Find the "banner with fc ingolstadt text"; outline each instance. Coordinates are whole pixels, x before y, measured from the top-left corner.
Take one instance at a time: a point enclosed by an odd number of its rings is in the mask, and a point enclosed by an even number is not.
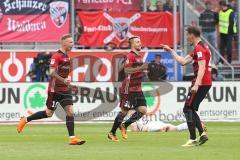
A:
[[[10,0],[0,0],[0,42],[58,42],[60,38],[63,34],[69,33],[70,29],[70,20],[69,16],[70,0]]]
[[[142,46],[145,47],[160,47],[160,44],[165,44],[173,46],[173,39],[174,35],[173,24],[173,14],[166,12],[78,12],[79,20],[83,28],[83,32],[80,37],[78,43],[82,45],[89,46],[104,46],[110,43],[114,43],[116,45],[120,45],[128,40],[128,38],[133,36],[138,36],[141,38]],[[177,31],[179,35],[179,24]],[[179,44],[180,38],[178,35],[178,42]]]
[[[81,83],[77,82],[73,83],[80,88],[78,94],[73,96],[75,120],[80,122],[85,121],[113,121],[120,110],[119,105],[119,93],[120,83],[101,82],[91,83]],[[0,122],[18,122],[21,116],[27,116],[40,110],[44,110],[46,106],[45,104],[47,97],[47,83],[0,83]],[[184,121],[183,107],[186,99],[191,82],[173,82],[169,83],[165,82],[160,82],[158,83],[143,83],[142,86],[146,100],[147,106],[147,111],[149,120],[158,121],[158,120],[165,121]],[[212,87],[206,97],[200,105],[198,113],[203,121],[240,121],[240,92],[239,94],[240,86],[240,82],[214,82]],[[65,115],[60,105],[52,118],[40,120],[45,122],[54,121],[59,122],[64,120]],[[154,94],[158,90],[161,94]],[[152,92],[153,94],[148,94]]]

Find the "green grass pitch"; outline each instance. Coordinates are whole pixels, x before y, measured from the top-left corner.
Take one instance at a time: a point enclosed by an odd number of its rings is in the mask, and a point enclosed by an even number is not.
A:
[[[17,134],[16,125],[0,126],[0,159],[5,160],[82,160],[126,160],[130,159],[135,160],[192,160],[240,160],[240,123],[206,123],[208,128],[209,141],[202,146],[187,148],[183,148],[179,145],[184,144],[188,137],[188,131],[181,132],[163,133],[156,132],[152,133],[134,133],[128,132],[128,140],[126,141],[122,140],[118,131],[118,136],[121,142],[110,142],[106,136],[111,126],[110,124],[76,124],[76,135],[79,135],[88,141],[87,143],[81,146],[70,146],[67,144],[68,140],[66,128],[64,124],[58,125],[29,125],[24,129],[22,134]]]

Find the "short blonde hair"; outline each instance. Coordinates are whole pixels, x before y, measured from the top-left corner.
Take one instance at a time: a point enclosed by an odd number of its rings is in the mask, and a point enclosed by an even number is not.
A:
[[[63,41],[69,38],[73,38],[72,37],[70,34],[66,34],[61,37],[61,41]]]

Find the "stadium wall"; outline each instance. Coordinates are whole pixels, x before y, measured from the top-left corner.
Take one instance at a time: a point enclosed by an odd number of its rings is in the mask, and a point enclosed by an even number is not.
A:
[[[119,110],[119,93],[120,83],[102,82],[88,83],[74,82],[75,85],[79,86],[79,92],[73,96],[76,121],[87,122],[93,121],[100,122],[107,121],[112,122]],[[47,83],[0,83],[0,122],[17,122],[21,116],[26,116],[45,108],[45,101],[47,97]],[[148,110],[148,118],[151,120],[156,120],[160,119],[164,121],[184,121],[182,110],[190,84],[190,82],[160,82],[158,83],[144,83],[143,88],[147,100]],[[204,121],[240,121],[240,82],[214,82],[209,94],[207,96],[201,105],[198,113]],[[58,107],[53,117],[49,119],[40,120],[40,122],[60,122],[64,120],[65,115],[61,107]]]
[[[84,51],[74,51],[68,54],[72,59],[73,72],[71,73],[72,81],[81,82],[109,82],[118,80],[118,68],[121,58],[128,53],[128,50],[113,50],[115,51],[97,50],[99,51],[93,50]],[[44,53],[54,53],[54,51],[38,51],[34,52],[30,51],[0,51],[0,82],[29,82],[30,78],[26,75],[29,73],[30,67],[33,62],[34,58],[39,54]],[[143,50],[141,53],[144,62],[150,62],[154,59],[156,54],[162,54],[161,62],[167,69],[167,80],[182,80],[182,68],[180,64],[176,67],[172,56],[168,53],[162,50]],[[181,50],[178,50],[178,54],[182,54]],[[173,74],[177,71],[177,75]]]

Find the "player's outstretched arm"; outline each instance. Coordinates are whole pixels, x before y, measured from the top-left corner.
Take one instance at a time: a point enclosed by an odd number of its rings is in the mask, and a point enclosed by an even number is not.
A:
[[[189,55],[188,55],[184,57],[180,56],[176,53],[177,52],[172,49],[167,45],[162,44],[160,45],[166,52],[167,50],[170,54],[171,52],[171,54],[176,61],[182,65],[185,65],[190,63],[191,61],[192,63],[192,57]]]

